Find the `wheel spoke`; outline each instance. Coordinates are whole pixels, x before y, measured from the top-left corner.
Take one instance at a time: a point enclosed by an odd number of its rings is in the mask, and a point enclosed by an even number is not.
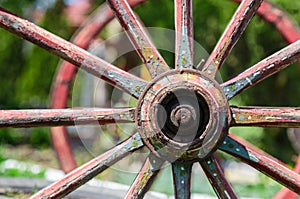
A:
[[[193,44],[194,40],[193,33],[193,27],[192,6],[192,0],[174,0],[175,6],[175,28],[176,32],[175,63],[176,68],[193,68],[193,51],[194,53]]]
[[[78,31],[72,36],[71,41],[74,44],[80,47],[80,48],[87,49],[91,43],[91,42],[99,33],[104,27],[108,23],[114,18],[114,15],[110,8],[105,4],[97,9],[84,23]],[[60,65],[56,78],[52,87],[51,108],[65,108],[67,105],[67,99],[69,95],[69,90],[71,90],[72,82],[77,72],[77,68],[71,62],[63,61]],[[135,6],[144,2],[146,0],[130,0],[129,3],[131,6]]]
[[[271,156],[250,145],[245,142],[243,144],[239,139],[239,141],[232,135],[228,135],[220,147],[221,150],[243,161],[268,176],[272,178],[283,185],[292,190],[299,193],[300,191],[300,175],[290,169],[282,163]]]
[[[285,198],[292,199],[296,199],[298,198],[298,194],[294,192],[293,192],[285,187],[281,189],[273,198],[274,199],[280,199]],[[298,154],[298,156],[294,170],[296,172],[299,174],[300,174],[300,154]]]
[[[225,61],[232,49],[240,38],[247,26],[261,4],[263,0],[245,0],[241,2],[239,7],[233,16],[230,22],[227,27],[211,54],[208,60],[204,66],[203,71],[214,77],[219,69]]]
[[[162,165],[163,165],[164,161],[151,154],[150,154],[148,158],[146,160],[138,175],[128,191],[125,197],[127,199],[127,198],[134,199],[142,198],[149,189],[156,177],[159,172]]]
[[[106,124],[120,122],[134,122],[134,108],[114,109],[86,108],[83,109],[48,109],[26,110],[0,110],[0,128],[7,127],[12,127],[16,128],[25,127],[50,126],[75,125],[90,124],[96,121],[100,124]]]
[[[224,198],[232,199],[236,199],[238,198],[234,191],[233,190],[230,184],[225,177],[221,167],[218,162],[217,162],[213,156],[212,156],[202,161],[200,161],[200,163],[206,175],[214,190],[218,197],[219,198],[226,199]]]
[[[300,128],[300,108],[278,107],[279,108],[271,107],[231,107],[232,119],[231,126],[250,126],[273,127],[289,127]]]
[[[90,43],[99,33],[105,26],[108,23],[114,18],[114,14],[111,9],[106,5],[108,4],[103,4],[94,12],[93,12],[91,16],[87,18],[83,24],[82,24],[80,29],[74,34],[71,40],[75,44],[82,48],[87,49],[90,44]],[[147,0],[128,0],[129,5],[132,6],[137,6],[137,5],[145,2]]]
[[[135,14],[126,0],[106,0],[111,7],[123,28],[126,32],[128,36],[139,55],[152,77],[153,78],[160,74],[169,70],[169,68],[167,64],[158,51],[147,34],[143,26],[138,18]]]
[[[230,99],[239,93],[248,88],[254,85],[275,73],[281,70],[290,64],[300,59],[300,39],[298,41],[290,45],[278,52],[266,58],[242,73],[235,77],[222,84],[225,93],[228,99]]]
[[[190,163],[173,162],[172,165],[173,180],[174,184],[175,194],[175,199],[190,199],[191,180],[192,164]]]
[[[291,18],[292,17],[275,5],[275,4],[268,1],[264,1],[261,5],[257,12],[257,14],[261,17],[266,21],[271,23],[275,26],[278,31],[284,38],[288,43],[292,43],[300,39],[300,30],[298,24]],[[237,3],[241,3],[243,1],[241,0],[231,0]]]
[[[129,154],[134,151],[142,147],[143,143],[139,135],[140,134],[136,134],[131,137],[120,144],[111,149],[78,168],[74,170],[68,174],[62,179],[54,183],[42,190],[37,193],[31,197],[32,199],[47,198],[60,198],[66,195],[85,183],[95,176],[103,171],[113,164]]]
[[[73,44],[49,32],[26,20],[18,17],[16,15],[12,14],[0,7],[0,27],[1,27],[41,47],[63,59],[70,62],[80,68],[104,80],[122,90],[137,98],[143,90],[146,85],[145,81],[120,69],[101,59],[95,56]]]

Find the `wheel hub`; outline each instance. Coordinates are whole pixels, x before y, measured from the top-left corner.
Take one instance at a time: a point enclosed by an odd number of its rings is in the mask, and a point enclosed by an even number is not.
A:
[[[188,105],[179,105],[171,111],[171,113],[170,117],[173,124],[174,125],[177,127],[182,126],[186,126],[194,124],[196,121],[196,112],[194,108],[192,106]]]
[[[198,71],[189,69],[182,70],[173,70],[163,74],[158,77],[151,82],[140,97],[136,113],[136,121],[139,132],[148,148],[158,156],[170,161],[181,160],[187,161],[205,158],[214,151],[227,133],[229,123],[230,119],[229,108],[225,95],[217,82]]]

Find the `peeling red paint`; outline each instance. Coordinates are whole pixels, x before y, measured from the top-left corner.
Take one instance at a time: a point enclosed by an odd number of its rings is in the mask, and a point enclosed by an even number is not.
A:
[[[220,165],[214,156],[211,156],[204,160],[200,161],[200,165],[201,165],[203,170],[205,173],[211,184],[218,197],[218,198],[227,199],[237,199],[238,197],[235,193],[231,185],[227,179],[226,179],[222,169]]]
[[[22,127],[50,126],[60,126],[77,125],[97,123],[101,125],[106,124],[118,122],[134,122],[134,109],[111,109],[88,108],[84,109],[48,109],[26,110],[0,110],[0,128],[9,127],[19,128]]]
[[[132,152],[142,147],[143,144],[138,134],[135,134],[128,139],[111,149],[81,166],[69,173],[62,179],[50,185],[46,188],[42,190],[30,197],[32,199],[36,199],[45,198],[49,199],[61,198],[82,185],[103,171],[116,162],[128,155]]]
[[[176,19],[175,20],[175,31],[176,36],[175,43],[175,68],[179,69],[180,68],[191,68],[191,70],[194,66],[193,58],[194,56],[194,47],[193,24],[192,5],[192,1],[190,0],[178,0],[174,1]]]
[[[138,174],[128,191],[124,199],[136,199],[143,198],[146,192],[147,192],[154,181],[161,168],[164,161],[163,161],[152,154],[150,154],[145,161],[144,164]]]
[[[275,127],[300,128],[300,108],[280,107],[276,107],[278,108],[272,107],[231,107],[232,117],[232,122],[231,126],[250,126]]]
[[[300,175],[292,171],[285,165],[271,156],[232,135],[227,135],[229,126],[268,126],[283,127],[300,126],[299,112],[298,108],[228,107],[228,100],[242,91],[284,68],[289,64],[299,59],[300,53],[300,45],[297,30],[289,18],[265,1],[259,9],[262,0],[243,0],[241,4],[201,72],[191,69],[181,69],[193,67],[193,53],[192,46],[193,36],[191,0],[175,0],[176,26],[176,66],[178,70],[172,70],[168,72],[169,68],[164,61],[146,34],[142,24],[125,0],[108,0],[114,12],[105,7],[100,8],[102,14],[93,16],[85,25],[87,29],[79,33],[74,41],[81,47],[86,48],[103,26],[116,15],[151,74],[154,80],[149,83],[118,68],[92,55],[78,47],[1,8],[0,9],[0,26],[28,40],[130,94],[139,99],[137,110],[133,118],[134,109],[126,109],[118,110],[114,109],[72,110],[65,109],[41,110],[0,110],[0,127],[19,127],[69,125],[76,123],[83,124],[96,121],[102,124],[114,122],[131,122],[135,121],[139,132],[117,146],[70,173],[66,177],[35,194],[32,198],[52,198],[63,197],[128,154],[140,148],[145,144],[155,156],[150,155],[128,192],[125,198],[140,198],[148,191],[163,162],[166,160],[172,163],[175,193],[175,198],[190,198],[190,189],[191,167],[194,162],[200,162],[217,195],[221,198],[238,198],[225,178],[220,167],[211,154],[218,148],[240,159],[296,192],[300,193]],[[241,35],[258,8],[259,14],[267,20],[274,23],[289,42],[295,42],[286,48],[263,60],[249,69],[221,85],[214,80],[216,73]],[[52,108],[66,108],[70,85],[78,69],[69,64],[63,64],[53,87]],[[70,155],[70,149],[64,146],[67,140],[65,128],[56,127],[52,134],[58,153],[65,152]],[[163,126],[159,126],[159,105],[163,106],[167,111],[170,123],[167,129]],[[177,97],[182,98],[184,103],[179,105],[175,103],[169,107],[165,105],[175,98],[169,93],[175,93],[178,89],[189,97],[177,93]],[[191,133],[190,124],[193,128],[196,120],[201,124],[196,134]],[[197,105],[189,102],[190,92],[197,96]],[[185,128],[184,134],[180,134],[179,127]],[[75,167],[75,162],[71,163],[67,168]],[[188,55],[181,56],[187,49]],[[142,1],[128,1],[134,4]],[[196,136],[190,139],[191,134]]]
[[[223,151],[241,160],[247,164],[253,167],[259,171],[272,178],[283,185],[296,192],[296,193],[300,193],[300,175],[288,168],[288,166],[254,146],[247,142],[231,134],[224,140],[223,145],[219,148]]]
[[[227,130],[230,120],[229,106],[222,90],[215,81],[204,74],[195,70],[187,69],[181,69],[179,70],[172,70],[165,74],[160,75],[150,83],[141,96],[136,111],[136,122],[139,132],[145,143],[153,153],[162,158],[172,162],[178,159],[185,161],[189,160],[202,159],[210,155],[218,146],[222,139],[226,136]],[[160,118],[165,112],[160,110],[162,106],[165,110],[180,108],[182,106],[190,106],[196,110],[197,116],[194,123],[192,120],[186,127],[182,123],[179,128],[175,127],[168,118],[172,118],[172,112],[166,111],[166,119]],[[161,125],[160,121],[166,121]]]
[[[264,59],[258,63],[234,77],[223,83],[222,86],[226,95],[228,99],[230,99],[239,93],[246,89],[255,85],[270,76],[280,71],[286,67],[300,59],[300,39],[279,51],[268,57]]]
[[[280,34],[283,36],[288,43],[292,43],[300,39],[300,29],[298,25],[289,15],[272,3],[266,0],[264,0],[257,12],[258,16],[259,15],[267,21],[275,25]],[[241,3],[241,0],[231,0],[238,3]]]
[[[93,55],[73,44],[67,41],[62,39],[26,20],[11,14],[3,9],[0,9],[0,27],[4,28],[13,33],[41,47],[67,61],[95,76],[105,80],[109,83],[137,98],[143,89],[146,85],[145,81],[120,69],[101,59]],[[139,90],[133,89],[138,85],[141,89]]]
[[[219,69],[222,65],[228,56],[232,49],[240,38],[245,29],[252,18],[261,4],[263,0],[245,0],[241,2],[239,7],[233,16],[231,20],[223,34],[206,62],[202,70],[214,77]]]
[[[153,78],[160,74],[169,70],[169,67],[152,42],[146,32],[146,31],[138,17],[135,14],[126,0],[108,0],[107,2],[111,7],[120,23],[125,31],[143,62],[147,67],[150,74]]]

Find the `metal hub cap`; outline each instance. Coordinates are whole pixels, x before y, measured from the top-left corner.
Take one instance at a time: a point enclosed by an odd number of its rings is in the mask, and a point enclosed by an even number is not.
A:
[[[182,126],[186,126],[193,125],[195,122],[196,124],[196,113],[195,109],[191,106],[186,104],[184,105],[177,104],[179,105],[171,111],[171,120],[174,126],[175,125],[177,127]]]
[[[217,82],[209,77],[198,71],[189,69],[173,70],[163,74],[154,79],[147,87],[140,97],[136,113],[136,121],[141,137],[150,150],[158,156],[169,161],[182,160],[196,160],[204,158],[211,154],[218,146],[228,132],[228,125],[230,121],[229,107],[225,95]]]

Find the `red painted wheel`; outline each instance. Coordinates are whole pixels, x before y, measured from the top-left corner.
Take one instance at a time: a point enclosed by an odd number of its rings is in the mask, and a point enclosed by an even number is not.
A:
[[[123,0],[116,1],[108,0],[110,6],[131,40],[152,78],[150,82],[145,81],[118,68],[68,42],[1,8],[0,13],[0,26],[21,37],[30,41],[95,76],[102,79],[139,100],[136,108],[104,109],[74,109],[28,110],[15,110],[1,111],[1,127],[7,127],[60,126],[59,125],[86,124],[96,119],[101,125],[113,122],[134,122],[138,132],[116,146],[66,175],[63,179],[36,193],[32,198],[54,198],[63,197],[78,187],[126,156],[142,148],[149,148],[149,155],[127,194],[124,198],[141,198],[147,192],[162,166],[166,161],[171,163],[174,182],[175,198],[190,198],[190,185],[191,171],[193,163],[200,164],[216,193],[219,198],[237,198],[236,194],[226,179],[220,166],[213,155],[215,151],[220,150],[237,158],[265,174],[296,193],[300,193],[300,175],[290,169],[284,164],[246,142],[229,133],[229,128],[235,126],[300,127],[299,108],[249,107],[239,107],[229,106],[228,101],[240,93],[268,77],[276,73],[300,58],[300,40],[298,39],[283,49],[264,59],[238,75],[222,83],[215,81],[216,75],[262,2],[258,0],[243,0],[221,38],[205,63],[201,71],[195,69],[193,59],[193,34],[192,5],[190,0],[175,0],[176,26],[175,53],[175,69],[170,69],[149,38],[127,2]],[[65,84],[70,82],[63,82],[59,86],[65,86],[63,92],[68,94],[68,88]],[[65,75],[72,76],[72,72]]]

